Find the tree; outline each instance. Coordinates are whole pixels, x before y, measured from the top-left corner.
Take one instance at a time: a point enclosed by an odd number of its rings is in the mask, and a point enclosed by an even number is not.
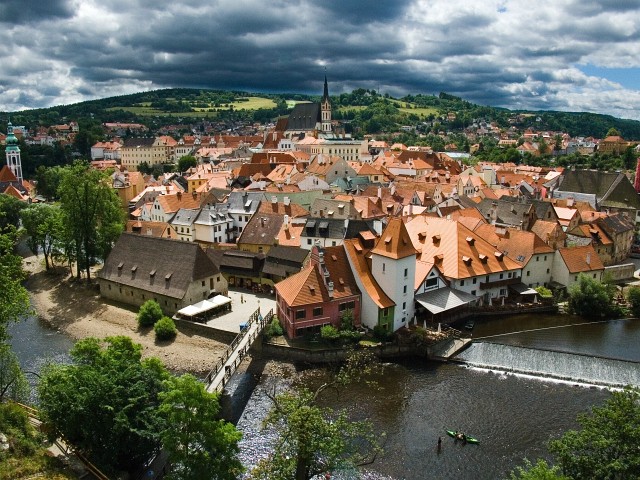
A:
[[[549,466],[545,460],[539,459],[535,465],[526,459],[524,467],[519,466],[510,473],[510,480],[572,480],[568,477],[562,475],[559,466]]]
[[[633,286],[629,289],[627,293],[627,298],[631,306],[631,311],[635,317],[640,317],[640,287]]]
[[[8,344],[0,344],[0,402],[9,399],[16,401],[23,402],[27,400],[29,396],[29,385],[19,364],[17,357]]]
[[[239,451],[238,443],[242,435],[233,425],[218,418],[220,408],[217,394],[208,393],[203,384],[191,375],[184,375],[177,378],[172,378],[166,382],[167,390],[160,394],[161,403],[159,410],[165,421],[167,427],[162,434],[163,446],[168,453],[171,466],[171,478],[178,480],[198,480],[202,479],[231,480],[237,479],[243,468],[237,456]]]
[[[36,188],[38,194],[50,201],[58,198],[58,189],[64,168],[59,166],[48,167],[41,165],[36,168],[35,177],[37,185]]]
[[[140,308],[137,317],[138,325],[141,327],[148,327],[152,326],[159,320],[163,317],[163,313],[161,307],[156,301],[152,300],[147,300]]]
[[[569,296],[568,305],[571,312],[578,315],[588,317],[599,317],[607,315],[611,312],[612,307],[613,293],[612,289],[607,285],[583,274],[579,274],[578,281],[569,288]]]
[[[17,238],[16,229],[12,228],[2,234],[0,231],[0,284],[2,287],[2,292],[0,295],[0,344],[4,343],[8,337],[6,327],[9,322],[17,321],[31,312],[30,302],[28,293],[22,284],[22,280],[26,277],[22,268],[22,258],[13,253]]]
[[[617,128],[611,127],[607,132],[605,137],[614,136],[620,136],[620,132],[616,129]]]
[[[121,209],[119,198],[108,182],[108,176],[104,173],[91,168],[86,163],[78,162],[71,166],[64,169],[58,192],[60,196],[64,227],[75,246],[75,253],[77,264],[77,275],[79,279],[82,267],[86,273],[87,281],[90,281],[90,266],[97,257],[106,258],[113,244],[123,230],[124,224],[124,213]]]
[[[283,480],[288,479],[307,480],[317,475],[336,470],[347,469],[373,461],[380,450],[372,425],[367,421],[352,422],[345,410],[339,411],[317,405],[321,393],[329,389],[345,387],[350,383],[362,380],[376,368],[371,356],[365,352],[355,352],[349,356],[345,364],[332,379],[322,385],[314,391],[303,387],[276,395],[269,395],[274,404],[264,423],[276,427],[279,434],[271,453],[266,459],[261,460],[251,474],[251,478],[256,479]]]
[[[26,232],[29,236],[27,243],[32,252],[37,256],[40,251],[42,251],[45,261],[46,270],[50,270],[50,266],[49,262],[55,247],[59,242],[59,235],[62,230],[62,215],[59,206],[41,203],[37,203],[29,206],[20,212],[23,226]]]
[[[574,479],[613,480],[617,479],[640,478],[640,452],[637,447],[640,443],[640,391],[636,388],[628,388],[623,391],[614,392],[603,407],[593,407],[591,412],[579,415],[577,420],[582,429],[568,431],[560,439],[552,441],[549,446],[550,451],[554,454],[564,474]]]
[[[10,227],[19,228],[20,211],[28,205],[25,202],[21,201],[16,198],[6,194],[0,193],[0,232],[4,231]]]
[[[170,376],[157,358],[141,359],[142,347],[127,337],[109,337],[102,341],[95,338],[89,338],[77,342],[70,352],[74,365],[50,365],[44,370],[38,386],[40,402],[40,411],[44,421],[49,425],[52,439],[61,434],[72,444],[83,450],[100,467],[110,471],[123,470],[133,471],[161,446],[161,435],[166,426],[159,414],[160,394],[166,389],[165,382]]]
[[[196,157],[189,155],[185,155],[180,158],[178,162],[178,166],[177,168],[178,172],[182,173],[187,171],[188,169],[196,166],[197,165],[197,161]]]

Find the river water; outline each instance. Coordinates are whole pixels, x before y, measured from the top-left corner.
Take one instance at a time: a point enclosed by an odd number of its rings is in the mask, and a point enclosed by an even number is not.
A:
[[[407,359],[385,365],[385,373],[379,380],[379,387],[353,386],[339,397],[332,393],[322,399],[324,404],[349,410],[353,419],[370,419],[377,431],[385,433],[384,452],[361,476],[370,479],[493,479],[508,478],[508,473],[524,459],[548,458],[546,443],[576,425],[576,415],[604,402],[610,393],[602,388],[539,377],[504,373],[496,367],[486,368],[455,363],[441,364],[418,359]],[[563,352],[581,355],[587,365],[594,357],[621,360],[637,369],[640,364],[640,320],[622,320],[585,324],[582,319],[565,316],[535,315],[476,321],[473,347],[460,356],[471,355],[478,345],[487,344],[500,350],[499,356],[510,348],[526,348],[542,356]],[[46,361],[67,362],[72,341],[34,318],[10,326],[13,347],[24,369],[37,372]],[[249,467],[268,454],[275,432],[263,432],[260,424],[270,405],[265,392],[288,386],[283,381],[263,376],[250,398],[238,423],[244,435],[241,446],[243,462]],[[447,429],[460,429],[481,440],[481,445],[461,445],[445,435]],[[228,387],[254,383],[238,373]],[[439,454],[436,449],[437,438],[443,436],[443,448]]]

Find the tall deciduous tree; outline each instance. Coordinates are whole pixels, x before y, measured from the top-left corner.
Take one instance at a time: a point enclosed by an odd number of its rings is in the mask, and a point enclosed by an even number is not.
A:
[[[163,391],[169,375],[158,359],[153,358],[141,360],[141,346],[127,337],[109,337],[102,342],[94,337],[77,342],[70,353],[75,363],[71,365],[50,365],[44,371],[38,386],[41,415],[51,427],[51,437],[62,434],[72,444],[80,448],[101,467],[109,471],[124,470],[132,471],[161,446],[161,432],[166,428],[158,410],[160,403],[159,393]]]
[[[613,290],[611,286],[582,274],[579,274],[578,281],[569,288],[569,297],[568,306],[572,313],[587,317],[600,317],[608,314],[612,311]]]
[[[196,166],[197,164],[197,158],[191,155],[186,155],[181,157],[178,161],[178,172],[182,173],[187,171],[188,169]]]
[[[6,194],[0,193],[0,232],[4,231],[12,227],[19,228],[20,211],[28,205],[25,202],[21,201],[16,198]]]
[[[46,269],[50,270],[50,261],[55,245],[59,242],[62,229],[62,214],[59,206],[41,203],[31,204],[21,212],[22,225],[29,236],[27,241],[28,245],[32,252],[36,255],[41,251],[45,260]]]
[[[260,462],[251,473],[252,478],[268,480],[308,480],[315,476],[336,470],[349,469],[372,461],[380,450],[378,442],[379,435],[375,435],[372,424],[367,421],[352,422],[346,411],[338,411],[318,405],[318,397],[324,391],[330,388],[346,387],[351,382],[359,381],[372,371],[372,358],[360,351],[350,357],[334,378],[313,391],[303,387],[271,397],[274,405],[264,424],[276,427],[279,434],[271,454]]]
[[[20,367],[17,357],[8,344],[0,344],[0,402],[6,399],[10,399],[16,401],[23,402],[27,400],[29,395],[29,385]]]
[[[177,480],[198,480],[202,479],[221,480],[235,480],[244,469],[237,456],[239,451],[238,442],[242,435],[233,425],[218,418],[219,404],[218,395],[208,393],[203,384],[191,375],[184,375],[167,381],[168,390],[160,395],[162,400],[160,411],[166,422],[167,427],[162,434],[164,448],[168,452],[171,465],[171,478]]]
[[[13,253],[16,242],[16,232],[13,227],[4,232],[0,232],[0,285],[2,286],[0,296],[0,343],[6,342],[8,336],[6,327],[9,322],[16,321],[31,312],[28,293],[21,283],[25,276],[22,267],[22,259]]]
[[[122,231],[124,223],[124,213],[121,209],[119,198],[110,185],[106,174],[91,168],[87,163],[77,162],[72,166],[64,168],[58,191],[60,199],[65,229],[69,237],[73,239],[77,264],[77,276],[80,277],[81,267],[85,270],[88,282],[90,278],[90,265],[97,257],[106,258],[113,244]]]
[[[640,444],[640,390],[629,388],[619,392],[613,392],[611,397],[603,407],[594,407],[590,413],[580,415],[577,420],[582,429],[568,431],[559,439],[551,442],[549,448],[556,458],[564,474],[574,479],[610,480],[640,478],[640,452],[638,448]]]

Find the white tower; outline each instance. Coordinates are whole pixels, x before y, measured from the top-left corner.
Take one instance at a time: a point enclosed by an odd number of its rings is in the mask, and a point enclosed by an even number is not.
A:
[[[6,149],[6,158],[7,164],[20,183],[21,185],[23,180],[21,162],[21,157],[18,139],[14,136],[12,123],[10,121],[7,126]]]
[[[393,332],[408,324],[412,321],[415,314],[414,299],[414,288],[417,250],[413,246],[409,235],[404,224],[400,218],[391,218],[387,226],[371,252],[371,272],[380,286],[386,294],[395,304],[393,324]]]

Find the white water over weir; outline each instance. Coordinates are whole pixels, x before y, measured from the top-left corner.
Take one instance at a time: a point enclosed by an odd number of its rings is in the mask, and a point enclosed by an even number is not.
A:
[[[628,385],[640,386],[640,364],[635,362],[570,353],[483,342],[474,342],[465,350],[456,356],[453,360],[462,362],[473,367],[539,376],[590,384],[620,387]]]

